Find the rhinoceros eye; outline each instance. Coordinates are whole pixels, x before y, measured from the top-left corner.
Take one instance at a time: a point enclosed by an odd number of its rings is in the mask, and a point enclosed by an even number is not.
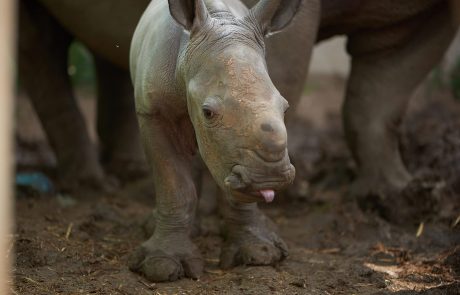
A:
[[[215,111],[209,106],[208,105],[204,105],[202,109],[204,117],[208,120],[212,120],[216,115]]]
[[[219,125],[222,117],[222,100],[218,97],[207,97],[201,107],[202,109],[202,113],[204,118],[204,122],[207,127],[215,127]]]

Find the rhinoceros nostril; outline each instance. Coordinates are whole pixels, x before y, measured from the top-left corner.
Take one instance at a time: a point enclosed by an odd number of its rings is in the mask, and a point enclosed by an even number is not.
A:
[[[274,130],[271,124],[267,123],[262,123],[261,126],[260,125],[262,131],[269,132],[273,132]]]

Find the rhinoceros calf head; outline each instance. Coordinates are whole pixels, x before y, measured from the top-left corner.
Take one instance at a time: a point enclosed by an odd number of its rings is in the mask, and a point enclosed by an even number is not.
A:
[[[288,107],[288,103],[277,90],[269,77],[265,60],[264,37],[283,28],[291,21],[299,7],[301,0],[262,0],[244,16],[236,17],[221,1],[209,1],[207,7],[202,0],[178,1],[169,0],[170,12],[174,19],[190,33],[190,39],[179,60],[179,72],[186,89],[188,110],[195,131],[200,153],[214,178],[229,196],[237,201],[250,202],[264,200],[268,202],[273,200],[275,190],[281,189],[293,181],[295,170],[289,159],[287,151],[287,135],[284,123],[284,114]]]

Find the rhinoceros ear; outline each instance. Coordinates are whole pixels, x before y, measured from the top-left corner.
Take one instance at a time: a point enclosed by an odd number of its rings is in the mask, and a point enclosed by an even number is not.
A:
[[[265,35],[273,34],[283,29],[289,24],[300,9],[301,4],[303,0],[260,0],[251,10],[258,23],[262,29]]]
[[[170,13],[177,23],[182,26],[188,31],[192,31],[192,30],[203,26],[208,16],[208,12],[203,0],[168,0],[169,7]]]

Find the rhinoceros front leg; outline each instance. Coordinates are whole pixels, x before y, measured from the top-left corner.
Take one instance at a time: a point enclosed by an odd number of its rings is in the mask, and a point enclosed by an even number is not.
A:
[[[223,212],[225,217],[226,225],[226,229],[224,233],[225,241],[222,250],[220,260],[221,267],[227,268],[239,265],[273,265],[286,258],[288,254],[286,245],[270,225],[270,221],[258,208],[256,203],[248,204],[243,204],[231,203]]]
[[[192,158],[186,144],[183,139],[186,133],[193,135],[193,130],[190,123],[178,126],[162,117],[154,115],[139,115],[141,134],[147,157],[152,167],[156,194],[156,223],[153,235],[136,250],[130,257],[130,269],[141,273],[153,282],[173,281],[185,276],[195,278],[201,275],[203,267],[203,263],[200,253],[189,237],[195,211],[197,197],[192,175]],[[186,118],[181,122],[187,122]]]
[[[404,188],[412,178],[402,161],[399,149],[399,127],[405,110],[412,92],[440,59],[448,45],[453,35],[453,30],[450,25],[447,11],[444,10],[433,15],[427,20],[423,20],[423,24],[410,36],[403,38],[404,42],[388,46],[382,50],[370,52],[366,49],[371,43],[368,35],[363,36],[355,35],[351,37],[349,46],[352,57],[352,68],[343,109],[345,131],[348,142],[358,166],[357,178],[351,189],[351,194],[359,196],[382,195],[382,193],[395,192]],[[395,36],[385,31],[379,37],[378,32],[373,36],[373,40],[379,40],[379,46],[385,42],[385,38]]]

